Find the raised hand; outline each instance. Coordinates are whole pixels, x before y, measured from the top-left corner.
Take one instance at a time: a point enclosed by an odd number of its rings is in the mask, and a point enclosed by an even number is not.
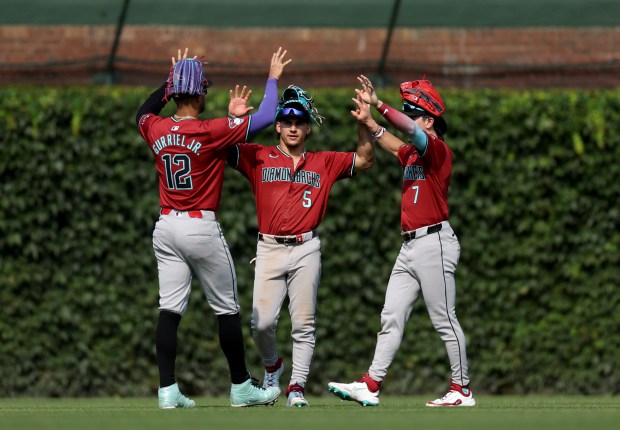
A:
[[[366,125],[373,120],[370,111],[370,104],[364,101],[360,95],[356,96],[358,97],[352,99],[358,107],[356,109],[351,111],[352,116],[359,122]]]
[[[278,79],[281,77],[284,67],[290,63],[293,59],[284,60],[287,50],[282,51],[282,47],[279,47],[277,52],[272,55],[271,64],[269,73],[269,77],[272,78]]]
[[[254,108],[251,106],[246,106],[249,100],[253,90],[247,90],[247,86],[243,86],[241,92],[239,92],[239,85],[236,85],[234,92],[234,94],[232,89],[229,93],[230,99],[228,110],[228,115],[230,116],[239,117],[244,116]]]
[[[361,85],[363,89],[355,89],[356,93],[359,95],[364,102],[372,105],[377,107],[379,101],[375,91],[372,83],[369,78],[363,75],[357,76],[357,78]]]
[[[175,62],[182,60],[187,59],[188,50],[187,46],[182,56],[181,51],[181,49],[178,49],[178,56],[175,60],[175,56],[171,57],[172,66],[173,66],[177,63]],[[197,59],[197,56],[193,56],[192,60],[193,59]]]

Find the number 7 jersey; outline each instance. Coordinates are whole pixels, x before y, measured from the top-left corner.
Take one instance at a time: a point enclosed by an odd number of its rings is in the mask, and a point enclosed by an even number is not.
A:
[[[295,169],[292,157],[277,146],[266,146],[248,143],[235,145],[229,159],[230,165],[239,171],[250,181],[255,197],[259,231],[264,234],[281,235],[293,235],[315,230],[324,217],[331,187],[338,180],[354,176],[355,152],[313,151],[304,152]]]
[[[403,231],[411,231],[423,227],[436,224],[449,219],[448,204],[448,193],[452,167],[452,153],[446,144],[440,139],[432,135],[428,135],[428,144],[424,154],[420,154],[414,145],[406,144],[401,146],[398,152],[398,158],[403,169],[402,199],[401,210],[401,225]]]
[[[160,206],[182,210],[206,210],[217,211],[220,201],[222,192],[224,169],[229,148],[237,142],[246,142],[251,117],[230,119],[222,118],[207,120],[164,118],[151,114],[146,114],[140,119],[139,127],[142,137],[150,147],[155,160],[159,178]]]

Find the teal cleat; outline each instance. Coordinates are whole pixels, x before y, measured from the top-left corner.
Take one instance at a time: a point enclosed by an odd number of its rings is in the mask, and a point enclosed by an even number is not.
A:
[[[242,384],[231,384],[230,401],[232,407],[246,407],[258,405],[272,405],[277,401],[280,394],[280,387],[270,387],[264,388],[258,385],[257,380],[249,379]]]
[[[194,408],[196,403],[192,400],[184,396],[180,391],[176,382],[175,384],[162,388],[160,387],[158,391],[159,405],[160,410],[161,409],[188,408]]]

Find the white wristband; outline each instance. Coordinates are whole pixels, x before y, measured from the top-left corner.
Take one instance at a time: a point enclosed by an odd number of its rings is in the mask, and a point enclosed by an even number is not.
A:
[[[383,135],[386,130],[384,127],[380,127],[378,131],[374,133],[372,133],[372,137],[373,141],[378,141]]]

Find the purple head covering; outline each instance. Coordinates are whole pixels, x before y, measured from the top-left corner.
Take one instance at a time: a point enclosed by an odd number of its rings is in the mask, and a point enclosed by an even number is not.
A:
[[[201,95],[206,93],[206,88],[210,86],[212,82],[205,78],[202,61],[194,59],[184,59],[177,62],[173,67],[168,78],[165,91],[166,99],[168,99],[172,96],[181,94],[196,95]]]

